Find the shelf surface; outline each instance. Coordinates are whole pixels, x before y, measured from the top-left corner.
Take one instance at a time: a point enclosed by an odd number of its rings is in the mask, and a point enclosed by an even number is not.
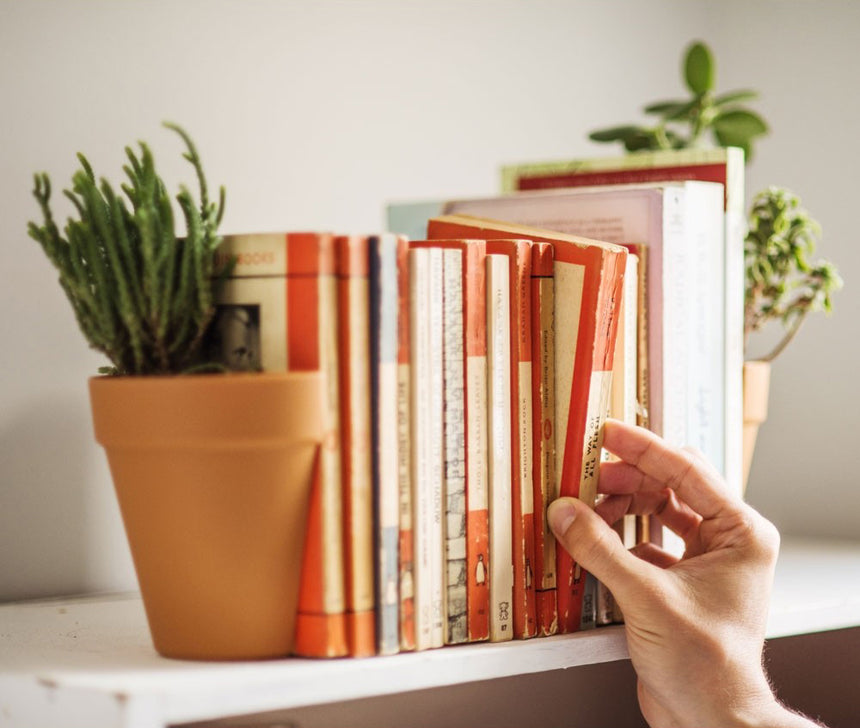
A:
[[[160,658],[152,649],[142,604],[138,595],[128,594],[0,605],[0,726],[31,726],[162,728],[172,724],[298,707],[607,662],[627,658],[623,628],[615,626],[584,633],[509,643],[469,645],[387,657],[319,661],[299,659],[230,663],[196,663]],[[860,626],[860,544],[792,540],[784,542],[778,567],[767,635],[776,637]]]

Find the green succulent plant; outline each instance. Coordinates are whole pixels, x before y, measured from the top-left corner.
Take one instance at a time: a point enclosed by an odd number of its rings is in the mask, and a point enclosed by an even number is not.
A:
[[[821,227],[801,205],[800,199],[789,190],[778,187],[770,187],[756,195],[750,208],[745,246],[746,281],[745,292],[745,338],[773,321],[780,322],[785,334],[768,354],[757,359],[771,361],[780,354],[794,337],[808,314],[817,311],[831,312],[832,308],[832,294],[843,286],[835,265],[825,260],[810,261],[821,235]]]
[[[156,170],[152,154],[146,143],[139,142],[139,154],[126,146],[127,163],[123,168],[128,179],[119,195],[105,178],[98,179],[85,156],[77,154],[81,168],[73,174],[71,190],[63,190],[78,214],[69,218],[61,232],[51,211],[51,185],[48,173],[36,173],[33,193],[42,211],[42,225],[30,222],[27,229],[59,272],[59,282],[71,304],[80,327],[91,347],[104,353],[113,364],[99,371],[121,375],[170,374],[209,368],[202,352],[203,338],[214,314],[213,289],[220,279],[214,275],[214,252],[222,240],[216,232],[224,211],[225,193],[221,187],[218,202],[210,201],[200,157],[188,133],[173,123],[163,124],[180,136],[186,147],[185,157],[195,169],[199,190],[199,204],[183,184],[175,198],[185,220],[185,236],[177,236],[171,197]]]
[[[588,136],[592,141],[609,143],[620,142],[627,151],[681,149],[702,146],[708,142],[708,137],[718,146],[735,146],[743,149],[748,160],[752,157],[754,140],[768,132],[768,126],[762,117],[740,103],[758,98],[757,92],[747,89],[715,94],[716,69],[712,52],[706,44],[697,40],[686,49],[682,64],[682,74],[685,85],[691,94],[690,98],[656,101],[644,107],[645,114],[655,117],[655,122],[643,125],[629,124],[592,131]]]

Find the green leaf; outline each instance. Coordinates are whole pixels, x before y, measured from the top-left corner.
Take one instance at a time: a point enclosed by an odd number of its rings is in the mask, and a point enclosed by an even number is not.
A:
[[[688,105],[690,102],[681,100],[672,100],[670,101],[661,101],[650,104],[643,109],[644,112],[648,114],[661,114],[674,113],[678,110]]]
[[[766,134],[769,130],[767,125],[761,117],[754,112],[744,109],[732,109],[719,114],[713,121],[713,126],[717,132],[726,137],[748,140],[756,136]]]
[[[713,104],[716,106],[723,106],[732,103],[736,103],[742,101],[747,101],[757,99],[759,95],[757,91],[746,89],[742,90],[737,90],[718,95],[713,100]]]
[[[600,142],[605,142],[624,141],[643,132],[641,127],[630,125],[625,125],[594,131],[589,134],[589,140]]]
[[[694,42],[687,51],[684,66],[684,78],[689,89],[699,96],[713,89],[714,85],[715,73],[713,59],[710,49],[703,42]]]

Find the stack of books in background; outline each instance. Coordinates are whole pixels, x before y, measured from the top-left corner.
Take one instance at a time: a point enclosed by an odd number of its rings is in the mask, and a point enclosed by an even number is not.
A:
[[[237,259],[230,277],[221,288],[212,352],[236,369],[286,370],[319,369],[328,375],[320,403],[327,425],[308,523],[295,652],[311,657],[364,656],[487,640],[521,639],[576,631],[621,619],[609,594],[557,547],[546,523],[546,506],[561,494],[595,504],[604,421],[607,415],[645,426],[677,444],[693,444],[740,490],[743,269],[743,155],[738,149],[634,155],[610,160],[508,167],[503,172],[505,194],[495,198],[390,204],[387,234],[363,236],[304,233],[227,236],[220,255]],[[680,546],[654,522],[628,517],[616,527],[627,545],[658,539],[672,552]]]

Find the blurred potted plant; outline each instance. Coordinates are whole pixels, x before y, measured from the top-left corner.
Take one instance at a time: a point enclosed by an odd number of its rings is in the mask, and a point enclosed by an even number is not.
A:
[[[77,213],[61,230],[53,219],[49,175],[36,173],[34,195],[42,211],[43,224],[29,223],[29,231],[59,272],[59,279],[89,345],[105,354],[112,364],[89,382],[96,440],[105,447],[155,647],[164,656],[197,659],[257,658],[285,655],[291,652],[307,507],[320,437],[317,373],[227,373],[225,367],[207,360],[204,341],[215,311],[213,293],[220,280],[214,269],[214,254],[222,239],[216,233],[224,208],[223,187],[217,203],[210,200],[200,158],[189,136],[177,125],[165,124],[180,135],[199,182],[199,205],[184,185],[176,196],[187,229],[183,238],[176,235],[172,203],[147,145],[141,142],[139,155],[127,147],[126,183],[119,195],[105,178],[98,181],[86,157],[78,155],[81,166],[65,193]]]
[[[754,196],[748,215],[748,231],[745,241],[745,353],[752,333],[759,331],[769,322],[779,322],[784,328],[783,336],[769,354],[744,363],[744,411],[743,484],[747,483],[758,427],[766,419],[770,369],[770,363],[791,342],[810,311],[831,311],[833,294],[842,284],[835,267],[826,261],[809,262],[821,233],[819,226],[800,205],[798,197],[785,188],[769,187]],[[693,42],[685,51],[682,63],[682,76],[691,98],[655,102],[646,106],[643,112],[656,118],[653,124],[616,126],[591,132],[589,139],[599,142],[620,142],[627,151],[693,148],[710,144],[743,148],[747,161],[753,157],[753,144],[770,130],[762,116],[740,103],[758,98],[757,92],[747,89],[715,94],[715,64],[711,50],[703,42]]]

